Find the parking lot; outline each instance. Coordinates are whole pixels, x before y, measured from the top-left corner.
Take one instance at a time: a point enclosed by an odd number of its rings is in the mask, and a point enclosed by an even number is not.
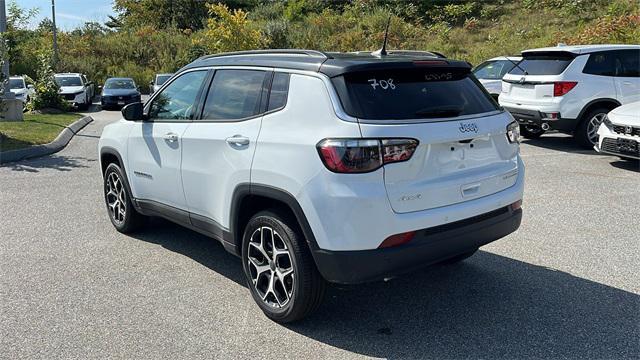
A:
[[[342,358],[373,357],[406,358],[638,358],[640,351],[639,205],[640,173],[636,163],[579,149],[567,135],[554,134],[523,141],[521,152],[527,168],[523,224],[516,233],[482,248],[480,252],[460,265],[428,268],[389,282],[346,287],[332,286],[321,308],[305,321],[282,327],[263,316],[246,289],[239,260],[226,252],[218,242],[156,218],[146,230],[129,237],[114,231],[105,211],[96,145],[103,126],[119,118],[119,112],[93,110],[94,121],[78,134],[64,150],[52,156],[0,166],[0,358],[251,358]]]

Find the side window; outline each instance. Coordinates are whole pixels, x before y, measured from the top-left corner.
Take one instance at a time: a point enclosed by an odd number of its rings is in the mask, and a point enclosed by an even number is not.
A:
[[[289,81],[290,77],[288,73],[275,73],[274,76],[269,96],[269,101],[267,111],[283,108],[286,104],[288,95]]]
[[[587,74],[605,76],[615,76],[615,56],[613,52],[599,52],[590,54],[586,64],[583,70],[583,73]]]
[[[640,77],[640,50],[623,50],[621,51],[617,51],[616,68],[616,76],[623,77]]]
[[[207,75],[207,70],[187,72],[176,79],[164,89],[159,95],[155,97],[150,107],[149,116],[150,120],[189,120],[193,119],[198,94],[203,82]]]
[[[217,70],[215,74],[206,99],[202,119],[205,120],[238,120],[256,115],[261,112],[262,99],[265,79],[268,73],[266,71],[254,70]]]

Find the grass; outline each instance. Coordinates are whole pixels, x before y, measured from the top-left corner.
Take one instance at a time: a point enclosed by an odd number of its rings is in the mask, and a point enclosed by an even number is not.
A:
[[[62,114],[24,114],[24,121],[20,122],[0,122],[0,152],[14,150],[40,144],[45,144],[53,141],[64,128],[83,116],[75,113],[64,113]]]

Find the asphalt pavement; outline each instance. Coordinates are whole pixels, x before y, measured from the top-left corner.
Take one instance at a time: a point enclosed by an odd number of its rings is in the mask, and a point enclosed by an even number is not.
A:
[[[119,111],[94,111],[90,115],[95,119],[60,152],[47,157],[0,166],[0,358],[328,358],[636,358],[640,358],[640,217],[640,174],[638,164],[578,149],[566,135],[551,135],[522,143],[522,155],[527,167],[523,225],[517,232],[484,248],[461,265],[433,267],[387,282],[345,287],[332,285],[320,310],[303,322],[282,326],[267,319],[255,305],[243,281],[240,260],[224,251],[216,241],[157,218],[145,230],[132,236],[120,235],[110,224],[103,201],[101,177],[97,157],[97,142],[103,127],[119,118]]]

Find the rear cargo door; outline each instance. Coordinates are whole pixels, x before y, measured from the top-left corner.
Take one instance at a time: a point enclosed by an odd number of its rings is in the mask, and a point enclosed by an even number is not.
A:
[[[347,111],[359,118],[362,135],[366,138],[412,138],[420,141],[410,160],[384,165],[385,186],[391,206],[395,212],[402,213],[435,208],[475,199],[495,193],[515,184],[518,172],[516,155],[518,151],[518,145],[509,143],[506,136],[506,126],[513,120],[508,114],[501,111],[475,78],[469,75],[468,70],[437,69],[374,71],[344,75],[344,88],[349,97]],[[341,98],[346,97],[343,90]]]
[[[503,78],[503,94],[511,101],[523,104],[540,104],[541,101],[553,99],[554,93],[554,81],[559,81],[563,78],[561,75],[573,60],[576,55],[566,52],[547,52],[543,53],[537,53],[525,54],[524,59]]]

